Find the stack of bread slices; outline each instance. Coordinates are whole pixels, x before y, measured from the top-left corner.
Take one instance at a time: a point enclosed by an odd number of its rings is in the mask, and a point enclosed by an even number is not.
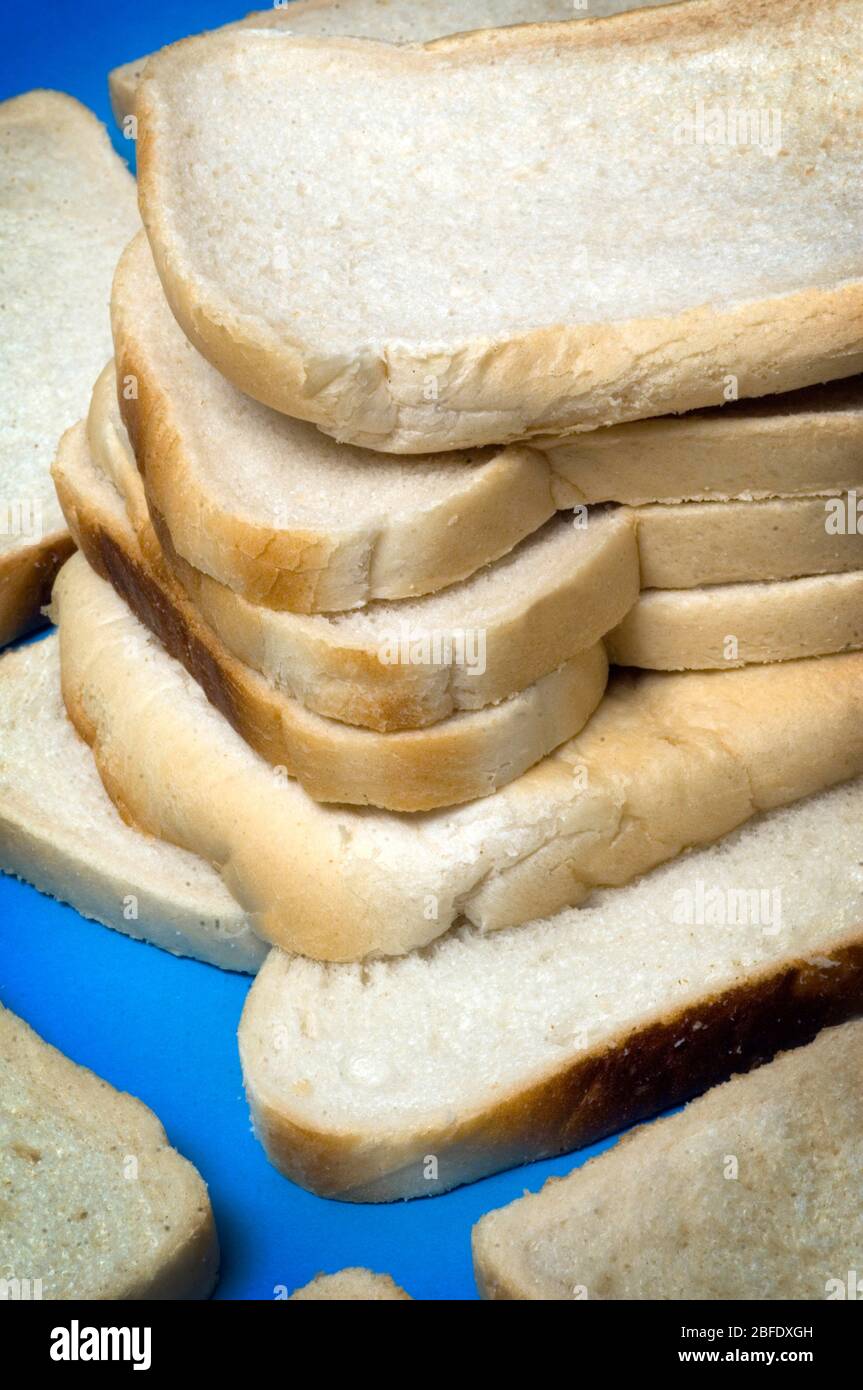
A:
[[[77,548],[53,587],[57,637],[0,665],[10,784],[29,753],[11,718],[22,680],[40,689],[59,746],[62,701],[132,839],[195,864],[205,911],[152,901],[137,933],[220,964],[254,971],[272,947],[247,1003],[239,1040],[255,1125],[274,1162],[297,1181],[327,1195],[369,1201],[432,1193],[519,1161],[573,1148],[685,1098],[863,1009],[859,836],[863,823],[863,503],[863,250],[847,230],[863,213],[856,145],[830,95],[830,73],[863,56],[853,2],[695,0],[665,9],[613,4],[597,20],[503,28],[421,43],[431,34],[371,31],[313,5],[287,21],[240,26],[181,43],[117,75],[115,101],[137,127],[142,224],[118,260],[111,292],[112,359],[95,382],[86,415],[62,435],[52,473]],[[46,833],[34,829],[39,777],[31,774],[15,805],[4,797],[4,866],[68,897]],[[719,109],[783,106],[780,149],[702,140],[675,117],[707,99]],[[89,862],[84,909],[117,926],[118,881]],[[478,23],[513,23],[512,6],[475,5]],[[90,766],[75,784],[93,809],[101,793]]]

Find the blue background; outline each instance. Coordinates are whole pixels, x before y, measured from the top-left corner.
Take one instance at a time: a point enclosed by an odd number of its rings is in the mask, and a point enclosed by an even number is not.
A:
[[[289,1183],[270,1166],[251,1132],[234,1036],[250,980],[193,961],[181,960],[80,918],[72,909],[42,897],[29,887],[0,875],[0,999],[65,1054],[148,1103],[162,1120],[173,1144],[196,1165],[209,1185],[222,1247],[222,1274],[216,1298],[271,1300],[278,1285],[291,1291],[318,1273],[358,1264],[389,1272],[416,1298],[457,1299],[476,1297],[470,1258],[470,1228],[481,1215],[577,1165],[572,1156],[503,1174],[438,1198],[381,1206],[355,1206],[318,1199]],[[35,0],[10,12],[8,2],[0,20],[0,100],[33,87],[53,87],[71,93],[94,110],[109,127],[118,150],[129,159],[131,145],[113,128],[107,89],[108,70],[172,40],[240,17],[247,10],[241,3],[131,3],[127,0]],[[599,1149],[578,1154],[580,1163]]]

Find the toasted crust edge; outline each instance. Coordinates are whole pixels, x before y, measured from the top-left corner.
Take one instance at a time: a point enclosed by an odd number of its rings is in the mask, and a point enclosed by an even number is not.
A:
[[[0,559],[0,647],[44,625],[47,621],[42,611],[49,601],[54,578],[59,570],[75,549],[75,543],[67,531],[57,530],[36,544],[11,551]]]

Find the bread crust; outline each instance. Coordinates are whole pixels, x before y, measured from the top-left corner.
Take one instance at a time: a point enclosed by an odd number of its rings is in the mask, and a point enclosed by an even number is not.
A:
[[[44,625],[46,620],[42,610],[49,602],[54,579],[58,571],[75,549],[75,542],[66,530],[57,530],[34,545],[19,547],[0,556],[0,647]]]
[[[75,461],[88,449],[82,425],[64,435],[53,473],[59,497],[74,536],[96,572],[110,581],[132,610],[200,684],[210,700],[255,751],[299,781],[315,800],[415,811],[476,799],[511,781],[581,729],[600,702],[607,680],[607,660],[601,642],[573,658],[510,702],[493,710],[461,715],[422,730],[380,734],[322,718],[304,709],[229,654],[154,554],[145,554],[127,521],[81,492]]]
[[[634,422],[564,438],[536,438],[531,444],[548,455],[561,497],[570,503],[592,504],[612,501],[638,506],[652,503],[835,495],[863,487],[863,378],[858,377],[779,396],[736,401],[680,417],[669,416]]]
[[[140,306],[144,286],[155,279],[144,232],[139,233],[119,260],[112,293],[112,317],[118,382],[135,382],[135,392],[119,391],[119,405],[152,506],[163,517],[177,553],[190,564],[255,603],[279,610],[307,613],[344,611],[377,599],[400,599],[430,593],[462,580],[505,553],[555,514],[551,474],[547,461],[533,449],[513,446],[481,460],[475,455],[463,462],[464,487],[373,524],[339,509],[339,498],[333,496],[331,524],[315,529],[246,517],[213,493],[195,447],[177,417],[176,400],[193,395],[194,381],[168,379]],[[293,464],[288,441],[282,450],[286,475]],[[354,456],[354,467],[375,462]],[[320,485],[328,483],[324,467]]]
[[[371,633],[362,638],[348,628],[314,616],[273,614],[188,564],[175,548],[170,528],[152,498],[148,504],[133,455],[115,406],[111,408],[112,375],[110,364],[96,384],[87,423],[88,442],[94,459],[125,499],[126,509],[144,551],[164,562],[196,610],[233,656],[271,681],[277,688],[322,716],[383,732],[426,727],[460,711],[480,709],[512,697],[595,643],[619,622],[638,597],[639,568],[634,529],[623,515],[598,522],[607,528],[601,545],[570,568],[543,580],[536,593],[513,604],[493,622],[483,626],[465,594],[463,627],[475,621],[485,640],[484,670],[464,670],[455,662],[446,665],[380,660],[380,638]],[[438,628],[432,606],[427,622],[404,625],[433,637]],[[396,608],[389,619],[394,636],[401,630]]]
[[[335,437],[370,449],[407,454],[526,440],[537,434],[561,434],[722,403],[727,364],[732,361],[741,397],[787,391],[863,371],[863,280],[801,290],[719,308],[702,305],[661,317],[543,327],[498,339],[478,338],[447,346],[395,340],[377,345],[360,344],[338,360],[317,355],[313,344],[287,337],[211,298],[184,271],[166,219],[158,130],[158,63],[151,65],[139,91],[139,190],[143,218],[168,301],[191,342],[242,391],[282,412],[312,422]],[[362,57],[363,62],[410,71],[419,63],[452,65],[502,61],[507,55],[633,47],[659,39],[675,46],[704,34],[717,35],[764,22],[777,24],[810,11],[808,0],[699,0],[695,3],[636,11],[612,18],[491,30],[397,48],[351,40],[291,39],[292,45]],[[176,45],[162,62],[195,64],[199,39]],[[255,40],[242,32],[204,41],[232,46]],[[423,383],[432,376],[437,384],[437,401],[424,400]]]
[[[121,832],[115,811],[99,782],[89,749],[75,734],[61,701],[59,670],[59,644],[56,634],[48,634],[44,640],[5,654],[0,663],[0,867],[62,902],[68,902],[82,915],[138,940],[146,940],[176,955],[190,956],[221,968],[256,973],[267,949],[253,934],[239,905],[232,901],[215,872],[192,874],[190,862],[166,845],[164,871],[153,851],[153,842]],[[130,895],[135,899],[135,917],[127,916]],[[55,813],[46,810],[51,796]]]
[[[617,629],[607,637],[611,659],[622,665],[665,671],[725,669],[756,663],[773,663],[857,650],[863,647],[863,569],[834,575],[830,574],[775,582],[726,584],[697,589],[645,591]]]
[[[206,1185],[193,1165],[171,1146],[159,1118],[140,1099],[121,1091],[45,1042],[25,1022],[0,1005],[0,1067],[25,1097],[35,1092],[41,1104],[105,1155],[109,1147],[115,1155],[135,1154],[142,1164],[138,1181],[145,1184],[148,1231],[136,1243],[134,1262],[128,1268],[112,1246],[112,1230],[99,1213],[99,1226],[88,1236],[73,1235],[71,1246],[80,1250],[79,1265],[86,1260],[85,1285],[77,1288],[71,1284],[72,1271],[53,1258],[54,1248],[47,1249],[46,1298],[61,1299],[83,1298],[124,1301],[189,1300],[206,1298],[212,1291],[218,1274],[219,1246]],[[16,1194],[22,1206],[28,1201],[43,1202],[36,1208],[45,1221],[43,1235],[63,1247],[63,1189],[57,1179],[67,1158],[62,1148],[62,1122],[53,1159],[54,1182],[44,1191],[39,1163],[22,1185],[33,1189]],[[16,1126],[27,1127],[28,1106],[8,1116],[14,1134]],[[117,1238],[125,1239],[126,1232],[116,1231]]]
[[[807,576],[845,573],[863,568],[863,535],[846,526],[845,533],[833,534],[827,530],[829,514],[825,498],[800,498],[649,505],[634,509],[643,589],[683,589],[740,583],[785,581]],[[851,506],[851,498],[841,500],[843,511]]]
[[[863,1123],[858,1086],[863,1022],[854,1020],[826,1030],[807,1046],[799,1046],[695,1099],[685,1110],[631,1130],[614,1147],[563,1178],[549,1180],[542,1189],[483,1216],[472,1231],[476,1281],[483,1297],[524,1300],[596,1299],[803,1300],[824,1297],[827,1269],[846,1269],[859,1247],[861,1214],[854,1177]],[[739,1194],[727,1184],[728,1176],[741,1178]],[[735,1155],[737,1169],[727,1172],[728,1155]]]
[[[587,1055],[567,1062],[471,1114],[425,1126],[383,1134],[311,1129],[256,1086],[251,1048],[252,1018],[260,997],[257,984],[248,995],[238,1036],[247,1094],[256,1132],[274,1165],[292,1180],[321,1196],[356,1202],[382,1202],[435,1194],[516,1165],[579,1149],[619,1130],[687,1100],[708,1087],[770,1059],[779,1051],[809,1042],[821,1028],[845,1021],[863,1011],[863,922],[858,930],[825,930],[825,942],[817,960],[792,957],[721,994],[709,993],[686,1007],[658,1015]],[[430,1153],[438,1159],[439,1178],[433,1182],[424,1176],[424,1160]],[[274,955],[257,978],[265,983],[278,964]]]
[[[787,665],[780,674],[758,666],[736,672],[619,678],[582,734],[493,797],[419,820],[315,806],[295,783],[276,778],[210,710],[201,688],[147,642],[145,629],[77,557],[77,576],[61,628],[64,698],[71,717],[95,753],[104,785],[127,820],[214,863],[262,938],[322,960],[353,960],[404,953],[433,941],[463,916],[486,931],[519,924],[582,902],[597,888],[625,883],[692,846],[710,844],[761,811],[784,805],[863,772],[863,728],[859,720],[862,657],[851,655]],[[216,672],[213,703],[223,694]],[[101,563],[114,562],[110,546]],[[79,529],[65,497],[70,523]]]

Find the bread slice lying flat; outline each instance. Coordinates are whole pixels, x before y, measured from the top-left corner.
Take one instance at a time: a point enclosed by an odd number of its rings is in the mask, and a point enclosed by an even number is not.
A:
[[[856,492],[839,498],[805,497],[760,500],[646,505],[635,510],[642,585],[647,589],[687,589],[701,586],[787,580],[805,576],[840,573],[863,569],[863,509],[859,533],[856,529]],[[833,525],[833,508],[838,509],[841,526]],[[854,513],[855,529],[847,524]]]
[[[158,1118],[136,1098],[117,1090],[43,1041],[20,1019],[0,1005],[0,1188],[3,1194],[3,1219],[0,1223],[0,1278],[29,1284],[30,1296],[51,1300],[161,1300],[206,1298],[214,1286],[218,1269],[218,1244],[206,1186],[193,1166],[170,1146]]]
[[[743,397],[788,390],[863,369],[861,255],[847,228],[863,215],[858,133],[833,93],[863,57],[858,0],[703,0],[586,22],[501,29],[400,48],[355,40],[297,38],[276,32],[234,31],[186,41],[154,57],[139,90],[139,189],[144,220],[168,299],[187,336],[242,391],[350,443],[399,453],[424,453],[585,428],[721,403],[730,371]],[[731,107],[733,129],[721,144],[701,127]],[[756,111],[758,143],[738,143],[740,111]],[[272,158],[290,128],[290,168]]]
[[[644,592],[618,628],[608,636],[607,645],[612,660],[622,665],[667,671],[722,669],[752,663],[771,663],[857,650],[863,646],[863,569],[848,573],[820,575],[772,583],[737,583],[682,590],[653,590]]]
[[[225,714],[245,740],[276,769],[269,776],[296,777],[315,800],[411,811],[473,800],[507,784],[581,729],[603,697],[609,667],[601,641],[574,656],[524,690],[492,707],[457,713],[426,728],[381,733],[317,715],[231,655],[156,555],[148,557],[139,545],[119,495],[90,460],[83,426],[76,426],[64,436],[53,473],[70,528],[96,571],[110,579],[120,600],[83,561],[69,569],[65,583],[76,587],[70,605],[92,606],[94,623],[107,601],[122,613],[126,604],[190,670],[216,708]]]
[[[395,1283],[389,1275],[377,1274],[363,1268],[349,1268],[330,1275],[320,1274],[309,1283],[291,1294],[289,1301],[413,1301],[409,1295]]]
[[[428,943],[464,916],[486,929],[516,924],[584,900],[596,887],[626,882],[687,847],[715,840],[752,816],[863,772],[863,655],[720,673],[627,677],[617,679],[583,734],[493,796],[450,810],[410,817],[315,804],[297,783],[278,775],[233,729],[200,687],[135,617],[125,603],[76,556],[64,568],[55,586],[55,611],[59,617],[63,698],[77,728],[92,746],[106,790],[133,823],[219,866],[230,889],[264,939],[318,958],[346,960],[403,953]],[[109,535],[100,540],[108,571],[115,562]]]
[[[602,893],[587,907],[491,936],[466,927],[401,960],[329,967],[273,951],[249,993],[238,1036],[246,1086],[257,1131],[272,1161],[295,1181],[327,1196],[366,1202],[430,1195],[524,1161],[578,1148],[674,1104],[783,1048],[808,1040],[819,1027],[863,1011],[863,881],[859,852],[863,812],[863,778],[758,819],[714,847],[686,854],[628,887]],[[616,1185],[616,1201],[628,1201],[626,1181]]]
[[[174,954],[191,956],[226,969],[253,972],[261,965],[267,948],[253,935],[246,917],[211,867],[187,852],[137,832],[123,823],[103,788],[90,751],[67,718],[60,691],[59,644],[55,634],[0,658],[0,869],[34,884],[38,889],[72,905],[78,912],[135,938],[149,941]]]
[[[254,12],[224,29],[282,29],[301,35],[350,35],[396,42],[428,39],[458,31],[530,22],[604,16],[637,7],[641,0],[592,0],[583,11],[575,10],[573,0],[292,0],[291,4]],[[144,57],[115,68],[108,77],[113,111],[119,124],[135,111],[136,91],[148,59]],[[661,5],[671,0],[655,0]]]
[[[825,1030],[814,1042],[709,1092],[675,1116],[637,1131],[575,1173],[484,1217],[474,1229],[473,1244],[477,1282],[484,1297],[496,1299],[824,1300],[838,1284],[845,1286],[863,1248],[863,1226],[859,1166],[863,1137],[863,1021]]]
[[[141,547],[161,567],[165,561],[192,603],[234,657],[264,675],[277,689],[321,715],[384,732],[433,724],[460,710],[477,710],[510,698],[597,642],[626,615],[638,596],[641,578],[633,523],[623,509],[593,509],[576,520],[557,516],[499,561],[439,593],[411,601],[373,603],[356,612],[337,615],[307,615],[278,611],[253,603],[188,564],[175,550],[164,519],[147,499],[116,401],[110,363],[96,384],[87,423],[87,439],[93,461],[121,493]]]
[[[402,598],[442,589],[497,558],[549,518],[555,510],[549,466],[533,451],[519,446],[488,452],[402,460],[336,444],[311,426],[272,411],[238,392],[189,344],[169,310],[142,231],[122,257],[113,283],[112,316],[122,406],[151,502],[163,519],[177,552],[189,563],[259,604],[305,613],[352,609],[374,599]]]
[[[59,437],[82,413],[95,377],[109,349],[108,297],[116,258],[138,225],[134,181],[112,150],[103,126],[79,103],[60,92],[34,91],[0,104],[0,421],[0,645],[42,622],[41,608],[48,600],[54,574],[73,547],[54,493],[49,470]]]
[[[857,377],[759,399],[734,401],[719,408],[698,410],[681,417],[668,416],[589,431],[566,439],[534,440],[533,444],[547,454],[559,491],[570,504],[616,502],[638,505],[655,502],[708,501],[807,495],[832,495],[863,487],[863,377]]]

